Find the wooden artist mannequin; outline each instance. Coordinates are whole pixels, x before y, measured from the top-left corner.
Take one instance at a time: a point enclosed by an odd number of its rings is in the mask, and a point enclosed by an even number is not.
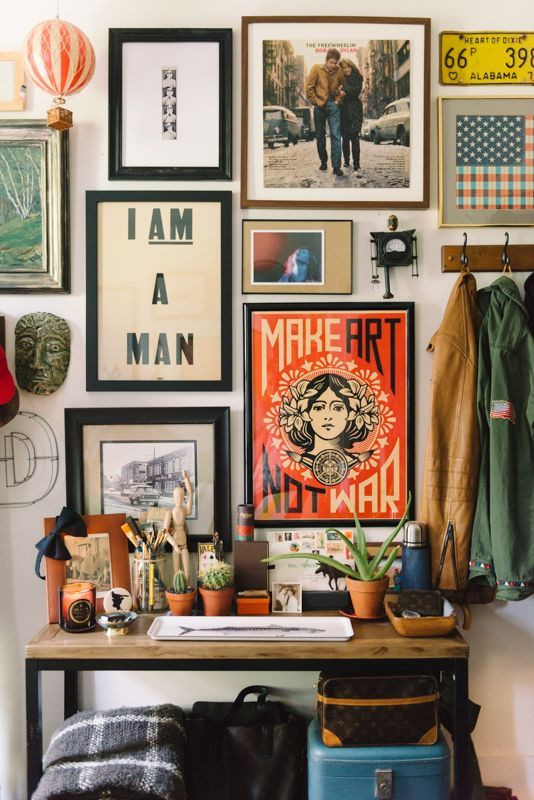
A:
[[[166,512],[164,523],[164,529],[170,532],[176,545],[179,547],[179,553],[174,549],[172,555],[174,572],[183,569],[188,583],[190,578],[189,571],[189,558],[187,544],[187,531],[186,518],[192,513],[193,499],[193,493],[192,486],[187,471],[182,472],[185,489],[178,484],[173,491],[174,507]],[[184,499],[187,492],[187,500]]]

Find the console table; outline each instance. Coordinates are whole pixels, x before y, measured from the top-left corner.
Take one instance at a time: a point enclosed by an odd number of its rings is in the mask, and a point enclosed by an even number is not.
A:
[[[266,669],[296,671],[363,671],[374,674],[449,671],[454,677],[453,726],[454,751],[454,800],[466,800],[469,741],[467,710],[468,704],[468,645],[457,631],[445,637],[427,638],[401,638],[388,622],[353,622],[355,637],[348,642],[230,642],[154,641],[145,634],[154,617],[140,614],[127,636],[109,637],[100,629],[84,634],[67,634],[57,625],[46,625],[26,646],[27,783],[29,798],[35,789],[42,772],[42,713],[41,672],[46,671],[60,671],[64,673],[64,718],[78,711],[78,673],[84,671],[107,670],[187,671],[214,670],[230,670],[253,671]]]

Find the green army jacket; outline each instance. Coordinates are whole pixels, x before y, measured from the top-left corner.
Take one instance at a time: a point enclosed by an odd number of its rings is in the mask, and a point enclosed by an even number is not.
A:
[[[470,579],[485,580],[497,588],[497,599],[520,600],[534,593],[534,338],[529,328],[526,311],[515,283],[503,274],[488,287],[478,291],[477,303],[483,317],[479,337],[477,399],[481,452],[481,465],[471,546]]]

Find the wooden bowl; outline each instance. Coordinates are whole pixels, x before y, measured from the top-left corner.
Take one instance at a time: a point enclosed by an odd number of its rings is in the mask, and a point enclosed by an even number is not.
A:
[[[398,617],[393,613],[393,607],[396,603],[386,600],[384,604],[387,615],[396,632],[401,636],[412,637],[424,637],[445,636],[452,632],[455,628],[458,621],[451,604],[446,600],[444,600],[444,612],[445,616],[433,617],[408,618]]]

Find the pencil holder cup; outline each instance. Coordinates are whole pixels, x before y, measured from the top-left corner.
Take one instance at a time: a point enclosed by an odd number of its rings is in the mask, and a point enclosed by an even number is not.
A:
[[[171,584],[170,567],[165,553],[146,558],[140,553],[135,552],[132,564],[132,594],[135,609],[140,612],[159,612],[167,609],[166,590]]]

